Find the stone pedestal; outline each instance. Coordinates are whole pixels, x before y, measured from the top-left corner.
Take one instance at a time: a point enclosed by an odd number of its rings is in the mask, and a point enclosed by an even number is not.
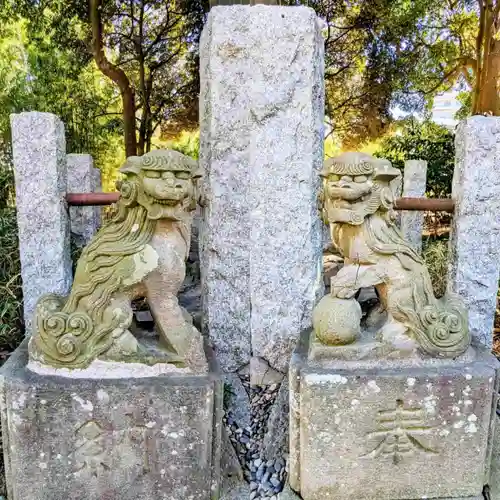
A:
[[[369,500],[396,500],[424,498],[480,498],[484,486],[488,481],[497,392],[498,361],[482,347],[471,348],[457,360],[423,359],[377,360],[375,364],[360,356],[356,361],[328,359],[309,353],[309,333],[305,332],[290,365],[291,415],[290,485],[306,500],[352,500],[361,498]]]
[[[492,458],[490,472],[489,486],[489,490],[490,500],[500,500],[500,432],[495,432],[492,448]],[[499,409],[497,406],[496,425],[496,429],[500,429],[500,424]]]
[[[1,405],[4,456],[9,500],[148,500],[157,499],[208,500],[218,498],[222,399],[222,384],[215,374],[197,376],[187,375],[170,375],[142,378],[96,379],[75,379],[35,374],[27,369],[27,346],[25,342],[2,368]]]

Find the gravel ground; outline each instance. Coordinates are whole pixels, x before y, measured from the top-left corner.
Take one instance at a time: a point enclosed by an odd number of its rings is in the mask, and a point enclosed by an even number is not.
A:
[[[271,408],[278,394],[279,384],[274,384],[267,386],[253,386],[250,393],[251,401],[252,423],[254,445],[251,460],[247,465],[250,475],[250,488],[251,490],[250,499],[264,498],[277,500],[277,496],[283,489],[286,479],[287,466],[286,461],[286,457],[280,457],[274,460],[266,460],[262,453],[264,436],[267,430],[267,423]]]
[[[262,452],[263,442],[267,427],[267,421],[271,407],[275,400],[278,393],[279,384],[274,384],[266,387],[256,386],[250,387],[248,378],[242,378],[243,385],[249,394],[251,403],[251,426],[244,429],[239,428],[230,412],[226,413],[224,420],[229,436],[242,466],[245,479],[250,485],[250,499],[268,499],[277,500],[279,494],[283,489],[286,481],[287,469],[286,457],[281,457],[274,460],[266,460]]]

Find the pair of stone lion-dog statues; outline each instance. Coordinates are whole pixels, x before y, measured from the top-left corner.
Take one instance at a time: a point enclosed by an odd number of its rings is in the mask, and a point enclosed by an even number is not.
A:
[[[178,302],[177,295],[185,277],[185,262],[189,251],[193,213],[200,198],[200,181],[202,177],[197,162],[175,151],[157,150],[140,157],[130,157],[121,169],[126,178],[117,185],[121,194],[114,217],[102,227],[84,250],[78,262],[72,288],[68,298],[51,294],[42,297],[37,304],[29,348],[31,360],[57,368],[85,369],[96,360],[135,361],[152,364],[162,361],[197,371],[206,370],[202,336]],[[327,344],[340,345],[355,342],[355,338],[342,338],[326,328],[335,329],[335,318],[354,306],[356,293],[362,288],[374,286],[387,317],[376,335],[377,340],[396,349],[413,349],[432,357],[457,357],[468,348],[470,340],[465,309],[460,299],[450,294],[440,299],[435,298],[428,272],[420,256],[406,243],[393,221],[393,193],[389,183],[400,174],[389,162],[359,153],[347,153],[326,162],[321,174],[323,185],[320,196],[320,212],[330,227],[332,242],[343,260],[343,267],[332,279],[329,300],[334,298],[324,323],[325,311],[321,312],[315,326],[317,336]],[[159,333],[162,356],[151,356],[130,331],[133,320],[131,301],[146,296]]]

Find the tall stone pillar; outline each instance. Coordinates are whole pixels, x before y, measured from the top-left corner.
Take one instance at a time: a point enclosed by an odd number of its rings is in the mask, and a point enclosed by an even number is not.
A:
[[[94,167],[92,155],[86,154],[67,154],[68,192],[92,193],[102,191],[101,174],[100,170]],[[71,232],[77,245],[81,247],[85,246],[99,229],[101,221],[101,208],[97,206],[89,207],[74,206],[70,208]]]
[[[312,308],[324,289],[322,278],[322,229],[317,206],[323,155],[324,82],[323,41],[318,20],[313,10],[305,7],[251,6],[234,5],[213,7],[201,38],[200,164],[205,170],[203,222],[200,237],[204,329],[209,335],[232,392],[226,415],[233,442],[243,464],[246,478],[271,496],[279,492],[285,477],[284,456],[288,447],[288,383],[283,378],[300,332],[311,325]],[[245,427],[245,422],[251,422],[251,429]]]
[[[492,332],[496,306],[496,296],[498,288],[500,265],[500,118],[475,116],[461,122],[458,127],[455,140],[456,150],[456,159],[452,190],[452,196],[456,202],[450,241],[450,255],[448,285],[451,290],[460,294],[468,306],[469,320],[469,327],[473,335],[487,347],[492,348]]]
[[[323,41],[318,21],[312,9],[304,7],[282,7],[258,5],[218,7],[212,9],[201,39],[201,132],[200,161],[206,173],[204,223],[201,239],[201,259],[205,324],[223,369],[231,373],[249,363],[251,356],[262,358],[274,369],[285,373],[294,346],[301,330],[311,325],[311,310],[323,287],[321,278],[322,230],[316,207],[323,153],[324,88],[323,83]]]
[[[408,160],[405,162],[403,182],[403,197],[413,197],[418,198],[425,197],[427,176],[427,161],[421,160]],[[424,217],[424,212],[420,211],[404,211],[401,215],[401,230],[405,238],[412,246],[416,250],[420,253],[422,249],[422,236]]]
[[[24,315],[27,333],[30,333],[31,321],[37,299],[44,293],[68,294],[71,285],[72,277],[69,238],[69,224],[67,207],[65,201],[67,181],[65,139],[64,125],[58,117],[48,113],[27,112],[11,116],[13,158],[15,178],[17,215],[24,303]]]

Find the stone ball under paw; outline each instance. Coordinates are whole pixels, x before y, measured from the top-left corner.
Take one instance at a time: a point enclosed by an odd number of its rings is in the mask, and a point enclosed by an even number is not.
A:
[[[334,297],[331,295],[326,295],[320,301],[313,310],[313,327],[317,340],[326,345],[346,345],[354,342],[358,337],[360,333],[360,325],[362,314],[361,305],[354,299],[343,299]]]

